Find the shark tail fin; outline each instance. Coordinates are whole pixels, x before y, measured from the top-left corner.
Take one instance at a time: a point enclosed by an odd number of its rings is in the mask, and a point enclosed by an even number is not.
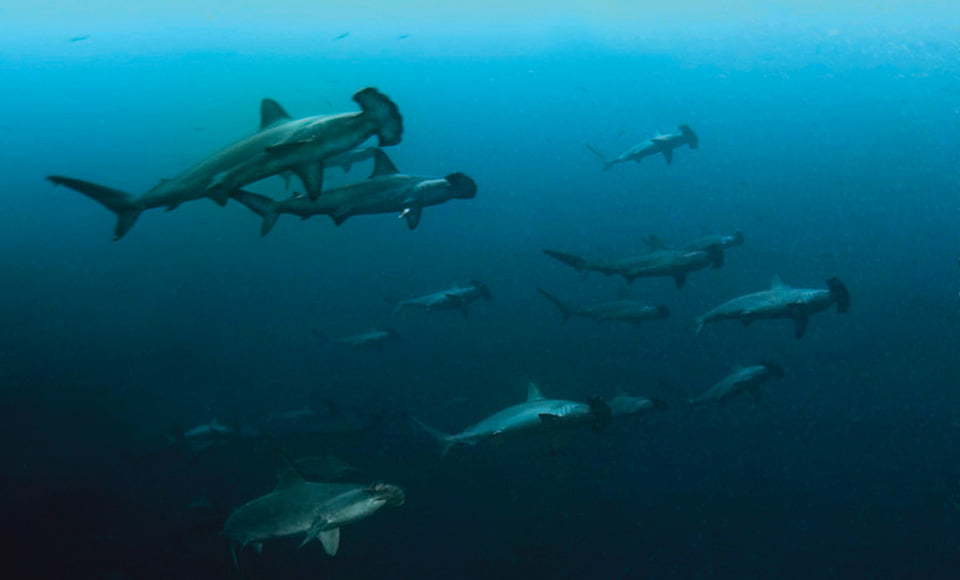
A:
[[[402,117],[397,106],[384,94],[372,87],[368,87],[359,91],[353,95],[353,100],[359,104],[364,114],[372,117],[378,124],[379,128],[377,132],[380,147],[395,145],[402,141],[403,127]]]
[[[543,253],[569,266],[573,267],[576,271],[581,272],[588,269],[589,264],[587,260],[581,257],[571,254],[545,249],[544,248]]]
[[[540,288],[537,288],[538,292],[550,301],[560,310],[564,324],[574,313],[573,309],[571,308],[565,303],[555,296]]]
[[[45,179],[57,186],[64,186],[89,197],[113,212],[117,215],[117,221],[114,232],[114,241],[119,240],[131,229],[142,212],[142,208],[137,206],[132,195],[126,192],[89,182],[61,176],[49,176]]]
[[[446,456],[450,449],[456,442],[455,436],[450,435],[442,432],[429,426],[416,418],[411,419],[422,429],[434,438],[441,445],[441,456]]]
[[[603,171],[607,171],[611,169],[616,163],[607,159],[605,155],[596,148],[589,144],[590,143],[585,143],[585,147],[597,157],[601,162],[603,166]]]
[[[679,129],[689,144],[690,149],[697,149],[699,144],[698,137],[694,131],[687,125],[680,125]]]
[[[848,313],[850,306],[850,295],[848,289],[842,281],[835,277],[833,277],[826,281],[831,294],[837,302],[837,311],[840,313]]]
[[[263,220],[261,228],[261,237],[266,236],[272,229],[276,222],[279,215],[277,211],[276,202],[271,198],[258,194],[241,190],[234,193],[234,199],[246,207],[260,216]]]

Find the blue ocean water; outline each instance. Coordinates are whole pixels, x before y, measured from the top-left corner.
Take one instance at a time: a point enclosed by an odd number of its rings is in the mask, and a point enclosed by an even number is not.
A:
[[[665,8],[612,2],[605,9],[496,2],[459,11],[443,4],[240,3],[229,9],[184,1],[134,7],[103,1],[82,7],[58,1],[0,8],[0,139],[4,210],[0,215],[0,396],[2,544],[17,555],[5,563],[6,577],[175,578],[583,578],[954,577],[960,564],[958,334],[958,147],[960,72],[955,9],[945,2],[766,6],[744,1],[725,10],[691,1]],[[147,211],[123,240],[112,242],[113,214],[84,196],[43,181],[55,173],[140,193],[257,129],[260,99],[274,98],[295,116],[356,111],[351,94],[373,85],[395,100],[404,118],[404,141],[387,152],[402,172],[441,176],[460,170],[477,180],[478,196],[427,209],[412,233],[394,214],[352,218],[344,224],[282,216],[270,236],[259,237],[260,219],[240,205],[192,201],[171,212]],[[276,445],[292,456],[334,455],[362,469],[362,481],[388,481],[405,488],[408,503],[344,528],[340,553],[331,559],[316,543],[297,549],[299,539],[268,542],[262,555],[243,549],[238,574],[220,528],[227,513],[273,486]],[[728,251],[723,268],[694,272],[680,291],[670,278],[638,279],[625,290],[632,298],[670,307],[672,317],[637,328],[561,317],[535,290],[543,287],[579,305],[624,294],[620,280],[581,275],[541,254],[545,248],[610,259],[641,252],[649,234],[676,243],[739,228],[745,245]],[[531,380],[549,396],[581,401],[619,389],[668,401],[667,410],[596,433],[586,429],[456,449],[445,458],[410,416],[452,433],[522,399]],[[726,299],[768,287],[775,275],[798,287],[818,288],[837,275],[853,294],[850,314],[818,313],[800,341],[789,321],[718,323],[695,335],[693,318]],[[199,453],[180,448],[174,434],[214,419],[238,427],[307,406],[338,409],[357,424],[348,430],[241,437]],[[737,367],[771,360],[786,368],[786,378],[766,386],[763,398],[692,410],[684,403]],[[480,278],[494,294],[463,318],[455,312],[393,314],[389,301],[436,291]],[[611,155],[681,123],[695,128],[701,146],[603,171],[585,142]],[[355,350],[322,340],[387,326],[404,338],[381,349]],[[329,172],[330,187],[367,177],[367,164]],[[282,181],[273,177],[249,188],[278,198],[286,194]]]

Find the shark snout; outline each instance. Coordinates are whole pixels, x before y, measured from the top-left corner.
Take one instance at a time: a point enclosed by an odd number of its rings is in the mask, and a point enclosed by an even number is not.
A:
[[[384,501],[385,505],[389,505],[395,507],[403,506],[405,502],[405,492],[399,487],[394,485],[383,483],[375,483],[369,488],[369,492],[376,497]]]

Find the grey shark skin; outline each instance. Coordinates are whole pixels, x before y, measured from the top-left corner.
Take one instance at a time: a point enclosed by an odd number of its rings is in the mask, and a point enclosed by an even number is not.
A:
[[[233,198],[262,217],[261,237],[270,232],[280,214],[293,214],[305,219],[315,215],[328,215],[338,227],[351,216],[398,212],[412,231],[419,225],[423,208],[440,204],[453,199],[470,199],[476,196],[477,188],[475,182],[469,177],[461,173],[453,173],[442,179],[404,175],[398,173],[394,165],[384,153],[377,151],[375,155],[375,167],[370,179],[357,183],[329,190],[315,200],[305,196],[295,196],[278,202],[261,195],[244,191],[235,192]]]
[[[405,502],[404,492],[397,486],[380,483],[370,485],[308,482],[298,473],[287,458],[280,455],[277,485],[272,491],[237,508],[226,520],[222,533],[234,544],[240,544],[241,549],[251,543],[259,552],[263,541],[303,533],[302,546],[317,537],[329,555],[335,555],[339,545],[339,528],[370,516],[385,505],[399,506]]]
[[[714,248],[724,250],[733,247],[737,247],[743,245],[744,241],[744,236],[742,230],[735,230],[734,235],[705,235],[683,246],[683,249],[693,251],[708,251]]]
[[[725,260],[725,254],[724,250],[742,245],[744,241],[744,236],[741,230],[736,230],[733,235],[705,235],[678,248],[689,252],[702,251],[709,252],[715,257],[711,267],[718,268],[723,267]],[[674,248],[657,236],[651,235],[642,241],[653,251]]]
[[[330,116],[317,116],[294,120],[273,100],[265,98],[261,104],[261,128],[257,133],[232,145],[173,178],[164,180],[151,190],[139,196],[90,182],[56,175],[48,176],[47,180],[56,185],[62,185],[90,197],[118,215],[113,240],[119,240],[128,232],[144,210],[163,207],[170,211],[186,201],[210,197],[223,206],[233,191],[254,181],[289,170],[299,175],[310,195],[318,195],[322,186],[323,162],[326,158],[351,150],[374,134],[379,134],[381,145],[398,144],[402,135],[402,120],[396,107],[386,96],[371,87],[357,92],[352,98],[361,105],[362,112]]]
[[[394,314],[406,309],[419,309],[431,312],[438,310],[459,310],[464,318],[468,317],[469,304],[482,298],[488,301],[492,299],[492,294],[487,286],[481,282],[475,281],[469,285],[461,287],[457,287],[419,297],[399,301],[395,303]]]
[[[594,413],[589,404],[566,400],[548,399],[543,396],[536,384],[530,383],[528,387],[528,395],[525,402],[505,408],[456,434],[445,434],[416,419],[413,420],[438,441],[441,446],[441,454],[445,456],[454,445],[473,445],[481,441],[514,435],[547,430],[551,428],[582,425],[594,421]]]
[[[334,156],[343,154],[356,148],[372,136],[378,135],[380,147],[395,145],[401,141],[403,130],[402,118],[396,105],[385,95],[373,88],[367,88],[353,94],[353,100],[361,106],[361,112],[294,120],[276,103],[272,123],[266,131],[279,134],[282,138],[261,148],[253,158],[218,175],[216,181],[209,186],[210,195],[224,202],[234,193],[246,185],[290,170],[300,178],[311,200],[321,195],[325,161]]]
[[[200,439],[209,438],[228,437],[234,435],[237,431],[232,427],[220,423],[216,418],[208,423],[199,425],[184,432],[183,439]]]
[[[711,403],[720,403],[745,392],[751,392],[755,397],[759,397],[758,389],[761,384],[784,377],[784,371],[780,366],[774,363],[763,364],[739,369],[729,375],[702,394],[689,400],[689,404],[696,405]]]
[[[547,249],[542,250],[545,254],[573,268],[579,272],[595,271],[605,275],[621,275],[629,284],[639,277],[672,277],[678,289],[684,287],[687,275],[691,272],[724,264],[722,251],[714,249],[706,251],[690,251],[667,248],[662,248],[647,253],[620,259],[591,261],[575,255]]]
[[[354,164],[373,159],[377,151],[382,151],[377,147],[362,147],[364,148],[353,149],[337,155],[327,158],[323,160],[323,165],[325,169],[334,168],[334,167],[342,169],[344,173],[349,173]],[[288,171],[280,173],[288,190],[290,187],[290,179],[294,173]]]
[[[696,331],[698,335],[705,324],[721,320],[730,319],[740,320],[746,326],[755,320],[766,319],[793,319],[795,326],[795,338],[800,339],[805,333],[810,315],[826,310],[835,304],[839,314],[848,312],[850,305],[850,295],[845,285],[837,278],[827,280],[828,289],[796,289],[783,284],[779,278],[775,278],[770,289],[753,293],[733,299],[718,306],[696,319]]]
[[[356,348],[371,347],[380,347],[385,343],[401,339],[399,333],[392,329],[379,329],[364,333],[338,338],[331,339],[332,342]]]
[[[618,393],[612,398],[605,401],[606,405],[609,407],[612,418],[619,418],[634,417],[640,415],[652,410],[666,408],[666,403],[659,399],[632,395],[624,393]]]
[[[577,316],[594,320],[598,322],[615,321],[631,323],[635,326],[640,326],[643,322],[665,318],[669,316],[669,308],[665,306],[653,306],[631,300],[621,300],[597,303],[581,308],[572,307],[555,296],[538,287],[539,292],[556,306],[561,313],[564,324],[572,317]]]
[[[681,246],[680,249],[691,251],[707,251],[715,249],[724,250],[729,248],[743,245],[744,241],[744,235],[742,231],[738,229],[731,235],[705,235]],[[652,235],[642,240],[652,250],[656,250],[673,247],[657,236]]]
[[[683,145],[687,145],[692,149],[698,149],[698,136],[686,125],[680,125],[678,133],[658,135],[628,149],[612,160],[608,160],[600,151],[588,144],[585,146],[600,159],[603,164],[603,170],[608,171],[617,164],[631,161],[639,163],[643,159],[647,157],[662,154],[668,164],[672,163],[674,149]]]

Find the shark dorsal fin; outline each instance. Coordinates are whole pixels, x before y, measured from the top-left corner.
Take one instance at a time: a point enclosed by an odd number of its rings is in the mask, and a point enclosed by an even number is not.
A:
[[[781,279],[779,275],[774,275],[771,280],[771,289],[782,289],[788,287]]]
[[[261,101],[261,121],[259,130],[261,131],[279,122],[290,120],[291,116],[284,110],[282,106],[273,99],[266,98]]]
[[[390,158],[381,149],[376,149],[374,152],[374,168],[370,177],[372,178],[389,175],[393,175],[398,173],[398,170]]]
[[[533,382],[528,383],[528,393],[527,397],[526,402],[530,402],[541,401],[545,399],[538,386]]]
[[[278,449],[275,452],[278,462],[277,469],[277,483],[274,490],[285,489],[305,482],[305,480],[292,463],[288,456]]]

